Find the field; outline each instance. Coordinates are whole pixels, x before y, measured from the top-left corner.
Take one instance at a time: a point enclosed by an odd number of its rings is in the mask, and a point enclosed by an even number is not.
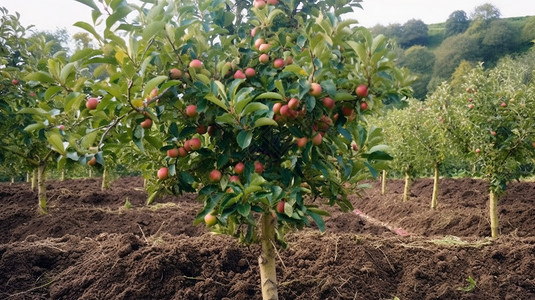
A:
[[[49,215],[36,215],[36,196],[26,183],[0,184],[0,299],[261,299],[257,263],[259,248],[242,246],[230,237],[210,234],[203,225],[193,226],[193,220],[200,207],[193,195],[163,198],[150,208],[144,206],[146,195],[142,190],[142,178],[123,178],[114,182],[110,191],[100,192],[100,179],[48,181]],[[484,182],[473,179],[442,179],[438,210],[432,211],[428,209],[432,186],[432,180],[422,178],[414,183],[410,202],[402,203],[403,181],[389,180],[385,197],[379,193],[379,182],[372,182],[373,187],[362,192],[362,197],[352,197],[353,205],[363,214],[339,212],[330,208],[331,216],[326,219],[327,231],[323,234],[313,228],[287,235],[290,248],[278,250],[279,295],[281,299],[433,299],[535,299],[535,293],[535,182],[513,183],[499,203],[501,237],[491,241],[486,207],[488,186]],[[124,207],[127,199],[131,204],[131,208]]]

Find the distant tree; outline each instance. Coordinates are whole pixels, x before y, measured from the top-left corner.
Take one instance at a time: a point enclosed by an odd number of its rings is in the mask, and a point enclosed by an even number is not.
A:
[[[465,11],[461,10],[457,10],[450,14],[446,22],[445,27],[445,37],[447,37],[451,36],[465,32],[468,27],[470,23],[470,22]]]
[[[435,62],[435,55],[426,46],[413,46],[405,51],[403,58],[400,62],[400,65],[409,69],[414,75],[418,76],[418,78],[412,85],[414,93],[413,96],[419,100],[423,100],[427,93],[427,87],[433,73],[433,69]]]
[[[471,15],[471,19],[474,20],[482,20],[489,21],[495,19],[499,19],[501,15],[501,13],[498,8],[489,3],[484,4],[476,7]]]
[[[524,43],[532,43],[535,39],[535,15],[534,17],[530,17],[526,22],[522,30],[521,37],[521,42]]]
[[[470,73],[470,72],[473,68],[477,67],[477,64],[473,62],[465,61],[467,60],[462,60],[455,70],[451,77],[450,84],[450,86],[460,92],[464,92],[463,87],[465,86],[466,80],[469,77],[465,76]]]
[[[376,35],[382,34],[386,36],[388,36],[387,29],[387,27],[383,25],[379,24],[376,24],[376,25],[371,28],[370,27],[370,31],[373,35],[377,36]]]
[[[476,61],[480,59],[481,55],[479,50],[480,46],[479,41],[476,37],[464,34],[462,34],[446,38],[443,42],[437,49],[435,52],[436,58],[436,62],[434,68],[433,76],[449,79],[462,60],[472,61]]]
[[[488,28],[484,33],[481,43],[483,52],[483,58],[485,61],[496,62],[501,57],[517,48],[519,44],[519,38],[520,34],[519,29],[513,27],[507,20],[492,20],[489,25]]]
[[[428,39],[428,28],[426,24],[421,20],[411,19],[404,24],[402,28],[402,33],[400,38],[399,43],[403,48],[407,48],[416,45],[420,45],[424,46],[427,45]]]
[[[401,24],[397,23],[393,23],[395,24],[389,24],[386,28],[384,35],[394,40],[399,44],[399,42],[402,37],[403,32],[403,28]]]
[[[78,32],[73,35],[73,37],[75,44],[76,50],[78,50],[90,48],[94,48],[93,41],[93,40],[89,35],[87,32]]]
[[[60,51],[68,52],[68,42],[70,38],[69,34],[65,28],[61,29],[58,29],[52,32],[48,31],[38,31],[33,34],[32,37],[42,36],[50,48],[50,53],[54,54]]]

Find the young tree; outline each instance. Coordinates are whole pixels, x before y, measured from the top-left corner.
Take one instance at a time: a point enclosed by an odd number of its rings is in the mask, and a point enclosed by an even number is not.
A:
[[[464,33],[469,26],[470,22],[465,11],[461,10],[456,10],[450,14],[445,24],[444,38],[459,34]]]

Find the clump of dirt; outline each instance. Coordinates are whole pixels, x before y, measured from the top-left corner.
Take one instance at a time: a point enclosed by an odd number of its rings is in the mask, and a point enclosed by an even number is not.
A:
[[[36,195],[26,183],[0,185],[0,299],[261,299],[257,262],[259,247],[240,245],[230,237],[212,234],[202,225],[194,226],[193,221],[200,207],[193,193],[178,197],[165,197],[149,208],[145,206],[146,197],[141,178],[120,178],[105,192],[100,191],[100,179],[53,181],[48,182],[49,215],[38,215]],[[429,210],[432,180],[422,179],[413,184],[411,201],[401,202],[403,182],[396,180],[389,181],[386,195],[380,195],[379,182],[370,182],[373,187],[350,199],[361,214],[340,212],[328,207],[331,216],[326,218],[326,233],[311,228],[287,235],[288,249],[278,249],[279,299],[448,299],[535,299],[535,236],[534,200],[535,182],[512,183],[499,204],[501,238],[489,240],[487,196],[488,186],[484,181],[469,179],[442,179],[438,210]],[[126,199],[132,204],[130,210],[125,207]],[[408,232],[408,236],[397,234],[393,231]]]

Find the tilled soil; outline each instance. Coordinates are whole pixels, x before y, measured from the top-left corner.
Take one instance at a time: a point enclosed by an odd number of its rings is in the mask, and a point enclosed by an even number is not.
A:
[[[193,194],[176,197],[167,196],[150,207],[145,206],[146,197],[141,178],[123,178],[115,181],[110,190],[100,191],[100,179],[48,181],[49,215],[36,214],[36,196],[27,183],[0,184],[0,299],[261,299],[257,261],[260,249],[256,246],[245,246],[226,236],[212,234],[201,225],[193,226],[193,220],[200,206]],[[429,178],[414,181],[410,201],[402,203],[403,181],[389,180],[386,195],[380,195],[380,182],[371,182],[372,187],[351,198],[357,211],[347,214],[330,207],[331,216],[326,219],[326,232],[322,233],[312,228],[287,235],[289,249],[278,249],[277,273],[280,299],[430,299],[535,299],[535,182],[512,183],[499,204],[501,237],[494,240],[487,238],[490,234],[487,203],[488,185],[479,179],[441,179],[438,210],[429,210],[432,182]],[[131,208],[124,207],[127,199],[131,204]]]

